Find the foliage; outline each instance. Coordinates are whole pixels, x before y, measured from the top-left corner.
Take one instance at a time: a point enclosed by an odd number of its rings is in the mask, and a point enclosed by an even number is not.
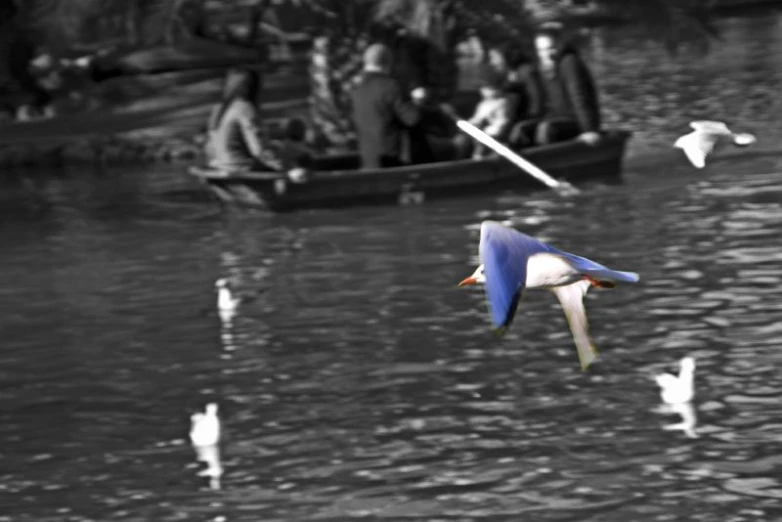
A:
[[[101,32],[108,33],[115,38],[119,36],[131,43],[155,44],[171,40],[182,9],[194,6],[196,10],[202,7],[203,0],[26,0],[23,4],[25,18],[30,28],[36,32],[41,39],[55,42],[73,43],[96,36],[106,38]]]
[[[516,0],[481,0],[480,5],[474,0],[355,0],[348,2],[341,0],[305,0],[301,3],[317,18],[313,26],[327,32],[326,36],[353,36],[367,31],[373,22],[403,26],[411,33],[428,39],[441,46],[452,46],[468,35],[478,33],[488,38],[492,34],[513,34],[529,24],[522,1]]]
[[[690,42],[706,45],[713,39],[719,37],[711,15],[716,0],[599,0],[597,4],[628,19],[646,32],[647,36],[661,40],[671,52],[675,52],[680,44]]]
[[[534,25],[552,16],[571,20],[572,1],[557,0],[355,0],[347,2],[340,0],[302,0],[303,5],[321,16],[321,22],[316,25],[343,36],[364,31],[372,20],[384,20],[399,23],[412,32],[454,45],[467,36],[475,34],[485,41],[524,38]],[[715,0],[593,0],[592,5],[595,11],[614,17],[637,23],[650,36],[662,42],[673,52],[680,43],[695,40],[704,43],[717,36],[710,14]]]
[[[540,5],[564,12],[572,1],[556,0],[297,0],[296,4],[314,20],[313,26],[338,36],[355,37],[367,30],[372,22],[378,20],[402,25],[411,32],[425,37],[442,46],[454,46],[468,35],[476,34],[485,40],[521,37],[536,22],[532,8]],[[121,30],[113,30],[114,36],[121,34],[127,40],[154,43],[170,41],[180,9],[203,4],[204,0],[19,0],[30,26],[40,35],[62,41],[77,41],[96,26],[115,19]],[[640,22],[640,26],[674,50],[678,43],[696,38],[707,41],[716,35],[709,14],[715,0],[592,0],[594,7],[624,18]],[[226,11],[236,8],[236,0],[225,0],[214,3]]]

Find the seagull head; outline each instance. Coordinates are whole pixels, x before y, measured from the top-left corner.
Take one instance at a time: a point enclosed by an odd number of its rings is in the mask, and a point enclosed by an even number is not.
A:
[[[693,373],[695,369],[695,361],[693,357],[687,357],[681,358],[680,365],[681,371],[684,373]]]
[[[218,405],[215,403],[208,403],[206,406],[206,415],[208,415],[213,416],[217,414],[218,409]]]
[[[472,275],[462,280],[458,285],[459,287],[468,285],[483,284],[486,282],[485,272],[483,263],[482,265],[481,263]]]
[[[216,280],[215,284],[216,288],[220,289],[223,288],[227,288],[228,286],[228,282],[226,278],[221,278]]]

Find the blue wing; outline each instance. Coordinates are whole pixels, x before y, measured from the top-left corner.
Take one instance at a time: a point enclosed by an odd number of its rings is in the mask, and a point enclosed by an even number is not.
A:
[[[559,251],[531,237],[493,221],[484,221],[481,226],[481,234],[479,252],[486,279],[485,289],[494,327],[502,333],[512,321],[520,298],[525,287],[528,256],[542,252],[560,253]]]
[[[559,253],[566,258],[575,269],[588,276],[603,281],[635,283],[639,281],[639,277],[637,273],[612,270],[600,264],[580,256],[564,252]]]

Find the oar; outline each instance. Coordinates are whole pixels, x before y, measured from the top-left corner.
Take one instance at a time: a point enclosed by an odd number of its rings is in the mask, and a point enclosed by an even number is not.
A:
[[[514,152],[509,148],[481,130],[467,121],[460,119],[450,107],[443,107],[443,111],[455,120],[455,122],[459,129],[493,150],[526,172],[562,195],[572,195],[580,192],[576,187],[566,181],[557,180],[535,165]]]

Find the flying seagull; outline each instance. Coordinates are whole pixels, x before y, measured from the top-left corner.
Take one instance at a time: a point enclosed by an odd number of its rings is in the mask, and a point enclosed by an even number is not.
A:
[[[715,146],[720,140],[731,139],[736,146],[748,146],[757,140],[752,134],[744,133],[732,133],[724,122],[702,120],[690,122],[690,126],[694,129],[691,133],[679,137],[673,146],[682,149],[689,160],[697,168],[704,168],[706,157],[711,153]]]
[[[481,264],[472,275],[460,282],[459,286],[474,284],[484,284],[493,324],[500,336],[507,330],[515,315],[518,303],[525,289],[544,289],[552,291],[558,298],[568,321],[578,353],[582,369],[586,369],[597,356],[597,351],[589,334],[587,318],[583,300],[589,287],[613,288],[617,282],[634,283],[640,281],[637,273],[616,271],[582,257],[562,251],[520,232],[493,221],[484,221],[481,225],[479,252]]]

